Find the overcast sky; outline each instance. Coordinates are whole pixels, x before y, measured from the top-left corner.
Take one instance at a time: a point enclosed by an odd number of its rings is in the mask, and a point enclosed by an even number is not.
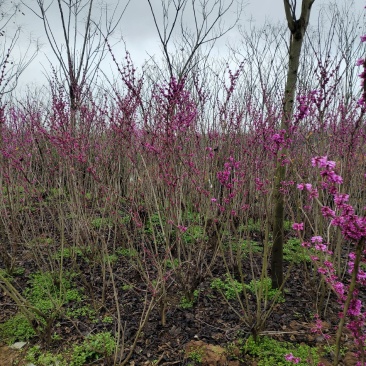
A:
[[[160,58],[161,52],[159,41],[147,0],[131,0],[115,34],[116,39],[122,36],[135,64],[140,67],[146,59],[153,55]],[[23,74],[20,81],[20,87],[33,82],[38,86],[46,82],[44,71],[49,72],[50,68],[46,55],[57,65],[44,33],[42,21],[38,18],[28,9],[24,8],[25,15],[17,19],[18,23],[22,25],[23,32],[21,38],[20,49],[23,51],[29,37],[36,39],[43,45],[36,58]],[[251,0],[242,2],[247,4],[243,9],[239,23],[243,27],[248,27],[251,22],[260,27],[266,22],[277,23],[284,20],[283,0]],[[239,33],[236,27],[216,44],[216,55],[218,50],[222,56],[226,54],[226,43],[238,41]],[[58,7],[52,5],[46,13],[51,25],[55,27],[55,36],[58,37],[62,35],[58,22],[59,18]],[[331,2],[326,0],[316,0],[313,6],[311,21],[316,20],[321,6]],[[365,5],[365,0],[354,0],[354,8],[361,11]],[[225,23],[230,24],[235,17],[235,7],[226,16]],[[123,58],[123,47],[116,46],[116,57]],[[161,8],[161,2],[166,0],[151,0],[157,11]],[[38,11],[35,0],[23,0],[34,9]],[[340,6],[352,0],[336,0],[337,4]],[[188,26],[193,25],[192,20],[189,16],[185,21]],[[46,4],[52,1],[44,0]],[[56,6],[57,1],[53,0]],[[102,2],[98,0],[96,4]],[[296,1],[301,4],[301,0]]]

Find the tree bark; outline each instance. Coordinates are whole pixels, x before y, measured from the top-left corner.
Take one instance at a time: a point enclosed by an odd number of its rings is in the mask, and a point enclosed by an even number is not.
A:
[[[293,107],[295,96],[301,52],[304,37],[309,21],[311,8],[315,0],[302,0],[302,5],[300,18],[296,20],[296,1],[284,0],[284,5],[288,27],[291,33],[289,48],[289,55],[288,68],[283,105],[283,111],[280,128],[281,130],[285,130],[287,136],[289,129],[290,122],[293,116]],[[273,244],[271,262],[271,276],[273,288],[280,288],[283,282],[283,255],[284,233],[284,207],[285,203],[283,194],[281,191],[282,183],[286,178],[286,167],[283,161],[288,154],[287,148],[283,148],[278,150],[275,175],[274,200],[273,231]]]

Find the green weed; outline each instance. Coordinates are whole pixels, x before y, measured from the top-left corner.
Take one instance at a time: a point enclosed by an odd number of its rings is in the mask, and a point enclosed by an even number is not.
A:
[[[286,261],[294,263],[309,262],[311,262],[309,251],[302,247],[300,239],[296,238],[290,238],[285,244],[283,248],[283,256]]]
[[[96,318],[96,311],[89,306],[90,305],[86,305],[84,306],[79,307],[72,309],[70,309],[70,308],[66,310],[66,316],[70,318],[78,318],[83,317],[93,320]]]
[[[166,265],[168,269],[174,269],[178,267],[179,265],[179,259],[175,257],[173,261],[168,259],[167,261],[166,259]]]
[[[111,356],[114,352],[116,346],[116,342],[113,336],[108,332],[103,332],[88,336],[81,345],[74,346],[72,351],[71,358],[70,366],[82,366],[93,362],[102,358],[106,358]]]
[[[208,238],[203,227],[198,225],[190,225],[192,226],[188,226],[188,228],[182,235],[182,239],[184,243],[188,244],[192,244],[199,241],[207,240]]]
[[[233,242],[230,243],[232,251],[236,252],[239,250],[241,250],[244,257],[245,257],[250,253],[259,253],[263,251],[263,249],[258,242],[250,240],[243,239],[238,242],[237,241]]]
[[[21,314],[17,314],[6,321],[0,325],[0,339],[5,340],[8,344],[12,344],[17,341],[27,341],[36,335],[35,331],[29,323],[25,316]]]
[[[45,314],[50,314],[56,311],[66,304],[72,301],[77,302],[81,302],[83,298],[78,289],[73,288],[71,280],[75,275],[65,273],[64,277],[60,280],[58,276],[50,272],[43,273],[39,273],[33,274],[29,282],[30,287],[25,290],[24,294],[31,304],[36,307]]]
[[[254,219],[250,218],[247,222],[248,223],[240,225],[238,231],[241,232],[252,232],[250,233],[261,232],[262,230],[262,225],[260,221],[254,221]]]
[[[110,218],[96,217],[98,218],[94,218],[91,222],[91,225],[96,229],[106,228],[107,227],[111,227],[113,226],[113,222],[111,218]]]
[[[285,298],[281,295],[281,291],[277,289],[273,289],[272,286],[272,282],[270,278],[266,277],[264,279],[260,280],[251,280],[250,283],[245,285],[246,289],[254,294],[258,294],[261,289],[263,295],[262,296],[267,298],[270,300],[276,299],[277,302],[285,302]]]
[[[137,252],[135,249],[123,248],[119,248],[117,249],[116,250],[116,254],[122,256],[130,258],[135,257],[136,257],[138,253]]]
[[[228,273],[225,280],[223,281],[222,279],[218,278],[214,279],[211,283],[211,288],[217,290],[222,291],[227,300],[232,300],[236,298],[237,298],[238,293],[239,295],[243,290],[243,285],[239,282],[231,277]]]
[[[204,352],[201,348],[197,347],[192,349],[187,353],[187,357],[194,362],[199,364],[202,363],[204,354]]]
[[[128,215],[122,211],[118,211],[119,215],[120,213],[119,222],[122,224],[126,225],[130,223],[131,221],[131,217],[132,216]]]
[[[48,352],[44,352],[44,353],[41,351],[39,346],[34,346],[29,349],[25,358],[26,360],[27,361],[37,365],[38,366],[66,366],[67,364],[62,355],[58,354],[59,355],[53,355],[52,353]]]
[[[306,345],[296,345],[286,342],[280,342],[268,337],[260,337],[256,343],[252,337],[249,337],[241,349],[242,353],[248,354],[256,358],[258,366],[271,366],[275,365],[280,366],[286,366],[291,363],[285,360],[285,354],[292,353],[294,357],[298,357],[302,360],[298,364],[299,366],[316,365],[319,363],[320,359],[317,348]]]
[[[199,295],[199,290],[194,290],[193,294],[193,298],[194,299],[190,300],[185,296],[182,297],[180,303],[180,307],[183,309],[189,309],[193,307],[195,300],[196,302]]]

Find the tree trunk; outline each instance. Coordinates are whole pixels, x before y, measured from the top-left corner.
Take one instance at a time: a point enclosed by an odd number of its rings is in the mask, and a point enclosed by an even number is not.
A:
[[[300,19],[296,19],[296,11],[294,1],[284,0],[284,5],[286,17],[291,34],[289,49],[289,59],[283,106],[283,112],[280,129],[288,132],[290,123],[293,116],[293,107],[296,89],[298,74],[299,63],[304,36],[309,22],[311,7],[315,0],[302,0],[302,6]],[[280,288],[283,282],[283,254],[284,232],[284,196],[281,190],[281,182],[286,179],[286,167],[283,162],[288,153],[286,147],[278,150],[275,176],[274,199],[273,234],[273,244],[271,262],[271,276],[273,288]]]

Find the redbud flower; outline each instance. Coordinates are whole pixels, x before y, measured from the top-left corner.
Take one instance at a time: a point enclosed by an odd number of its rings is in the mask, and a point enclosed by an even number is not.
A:
[[[315,236],[311,238],[311,242],[313,243],[320,244],[322,243],[323,239],[321,236]]]
[[[305,186],[304,183],[299,183],[301,184],[297,184],[297,189],[301,190],[302,191],[303,190]],[[366,175],[365,173],[365,177],[366,179]]]
[[[304,229],[304,223],[295,223],[292,225],[292,229],[296,231],[300,231]]]
[[[366,35],[364,35],[359,38],[361,38],[361,42],[366,42]]]
[[[295,364],[298,364],[301,360],[302,359],[298,357],[294,357],[292,353],[285,355],[285,360],[291,362]]]
[[[361,58],[356,61],[356,66],[361,66],[364,62],[365,61]]]
[[[323,206],[321,209],[322,215],[325,217],[329,217],[334,218],[335,216],[335,211],[330,208],[326,206]]]
[[[359,316],[361,313],[361,309],[362,305],[361,300],[357,299],[352,299],[350,305],[350,306],[348,310],[348,314],[354,316]]]
[[[178,229],[183,233],[186,232],[188,228],[184,226],[180,225],[178,225]]]

